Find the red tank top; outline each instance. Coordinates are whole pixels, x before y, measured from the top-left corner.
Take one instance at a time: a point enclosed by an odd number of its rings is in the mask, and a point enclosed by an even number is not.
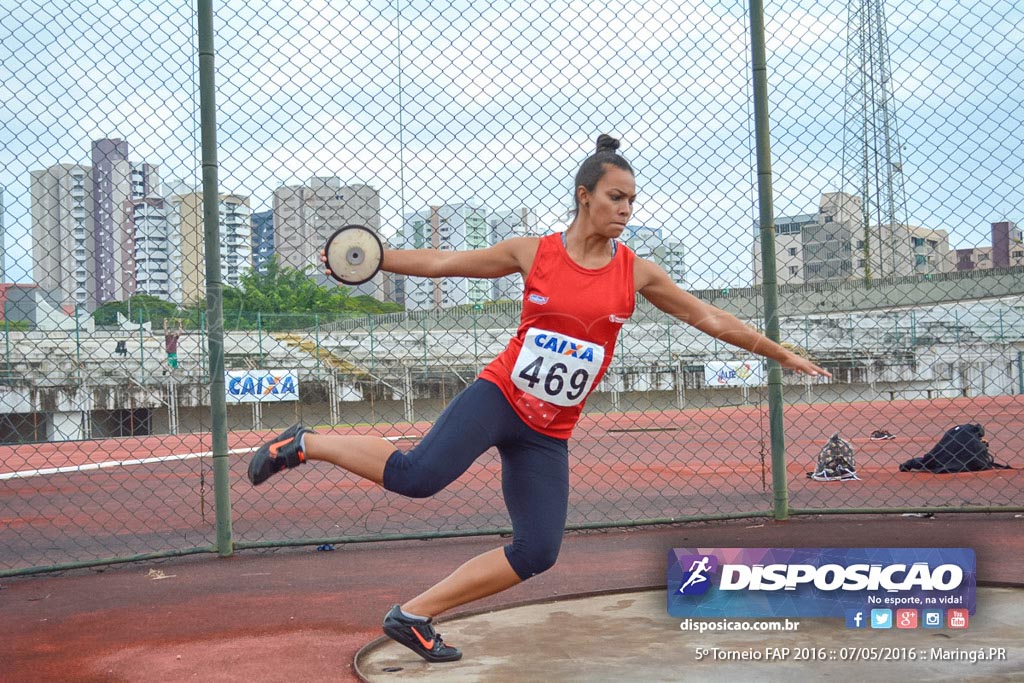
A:
[[[480,377],[497,384],[521,419],[539,432],[556,438],[569,439],[579,418],[587,397],[600,381],[611,361],[619,331],[635,308],[634,253],[619,242],[611,261],[600,269],[585,269],[572,260],[564,247],[561,233],[541,238],[532,267],[525,280],[521,321],[515,336],[502,353],[481,372]]]

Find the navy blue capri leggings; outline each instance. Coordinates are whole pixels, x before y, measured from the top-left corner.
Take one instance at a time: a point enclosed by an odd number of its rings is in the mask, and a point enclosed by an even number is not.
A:
[[[382,483],[387,490],[411,497],[428,497],[440,491],[464,473],[475,460],[490,447],[497,447],[501,457],[503,495],[513,528],[513,541],[504,548],[507,559],[518,576],[524,580],[549,569],[556,561],[563,535],[567,511],[568,491],[568,441],[539,433],[524,423],[511,407],[499,388],[490,381],[478,379],[454,398],[422,441],[408,452],[395,451],[386,462]]]

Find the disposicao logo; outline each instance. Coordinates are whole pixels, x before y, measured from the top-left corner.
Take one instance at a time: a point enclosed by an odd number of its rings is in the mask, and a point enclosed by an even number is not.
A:
[[[718,558],[712,555],[694,555],[677,558],[681,566],[689,566],[688,572],[683,575],[681,584],[677,592],[682,595],[702,595],[711,587],[712,583],[709,575],[714,574],[718,568]]]
[[[668,611],[674,617],[749,617],[816,616],[854,619],[853,628],[860,628],[861,619],[873,628],[883,627],[865,618],[875,610],[921,610],[931,607],[958,607],[971,614],[974,610],[976,579],[974,550],[959,548],[829,548],[823,549],[751,548],[677,549],[670,550],[668,558]]]

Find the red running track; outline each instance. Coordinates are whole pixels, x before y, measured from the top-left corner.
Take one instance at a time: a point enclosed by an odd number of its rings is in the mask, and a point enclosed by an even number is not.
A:
[[[192,456],[210,449],[209,433],[0,447],[0,570],[23,568],[212,545],[216,536],[211,458]],[[1024,398],[1015,396],[962,399],[788,406],[785,410],[788,485],[791,509],[935,506],[1024,506],[1024,479],[1018,454],[1024,452]],[[766,408],[743,406],[717,409],[586,415],[571,446],[572,484],[569,524],[770,511],[772,478]],[[426,501],[409,501],[319,463],[284,474],[254,490],[244,477],[249,450],[267,438],[268,432],[235,432],[229,435],[230,463],[233,528],[236,540],[247,542],[501,528],[509,525],[500,494],[498,458],[490,451],[449,489]],[[997,459],[1018,469],[954,475],[898,473],[898,463],[926,452],[946,429],[963,422],[981,422]],[[813,469],[820,448],[834,431],[854,444],[859,481],[813,482],[804,473]],[[334,428],[331,433],[366,433],[395,438],[397,447],[408,447],[430,427],[426,422],[382,427]],[[867,435],[882,427],[897,435],[895,441],[871,442]]]

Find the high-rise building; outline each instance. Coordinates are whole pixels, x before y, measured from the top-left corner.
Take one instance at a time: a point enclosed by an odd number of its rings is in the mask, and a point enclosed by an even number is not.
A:
[[[675,283],[681,286],[687,282],[687,269],[685,261],[685,253],[683,241],[676,239],[670,238],[665,240],[659,245],[654,247],[648,258],[661,266]]]
[[[490,243],[490,229],[486,220],[486,209],[469,203],[462,203],[430,207],[427,211],[406,215],[402,231],[403,249],[431,248],[448,251],[486,248]],[[491,299],[491,284],[490,280],[459,278],[429,278],[407,277],[402,285],[407,310],[422,310],[485,302]]]
[[[638,225],[627,225],[619,239],[627,245],[638,256],[642,258],[649,258],[653,253],[655,248],[663,244],[663,228]]]
[[[953,271],[952,255],[950,251],[948,231],[906,225],[910,241],[913,273],[921,275]]]
[[[488,223],[490,227],[490,244],[493,245],[505,240],[516,237],[534,236],[538,234],[538,221],[536,213],[528,208],[522,207],[518,209],[492,213],[488,218]],[[491,300],[509,300],[518,301],[522,299],[523,293],[523,278],[519,273],[494,279],[491,283]]]
[[[828,280],[856,278],[854,244],[860,232],[861,220],[861,198],[839,192],[823,194],[821,199],[818,220],[803,227],[801,232],[805,282],[818,282]]]
[[[252,249],[253,267],[257,272],[266,273],[267,264],[274,255],[274,234],[273,209],[261,212],[253,212],[252,217]]]
[[[994,268],[1017,266],[1024,266],[1024,235],[1014,222],[1008,221],[1000,221],[991,224],[992,245],[956,249],[953,258],[955,263],[954,268],[958,271],[983,270]]]
[[[241,285],[241,276],[252,267],[251,210],[249,204],[249,198],[235,195],[222,195],[219,203],[220,243],[222,266],[221,280],[226,286],[237,287]]]
[[[803,243],[802,233],[805,228],[817,223],[817,214],[802,214],[789,217],[779,217],[775,223],[776,275],[778,284],[802,284],[804,280]],[[754,272],[754,282],[760,285],[763,281],[763,264],[759,221],[755,221],[753,260]]]
[[[54,292],[61,303],[92,308],[96,299],[96,282],[92,275],[94,271],[95,234],[91,227],[91,217],[93,206],[93,194],[86,189],[91,170],[89,166],[70,164],[57,164],[44,169],[30,172],[30,191],[33,273],[34,282],[44,290]]]
[[[134,293],[134,236],[128,231],[133,223],[130,214],[135,211],[132,202],[159,195],[160,183],[156,166],[128,161],[128,144],[119,138],[93,141],[91,148],[92,166],[73,164],[59,164],[30,173],[30,193],[32,224],[34,279],[43,289],[56,292],[63,304],[87,307],[91,310],[106,302],[124,300]]]
[[[147,294],[179,305],[183,303],[181,283],[180,252],[180,239],[177,225],[174,221],[171,203],[161,196],[127,200],[124,211],[126,223],[124,233],[132,236],[131,245],[132,267],[125,269],[131,279],[130,291],[136,294]]]
[[[328,238],[337,230],[347,225],[356,224],[370,228],[379,235],[380,227],[380,194],[371,186],[362,184],[342,185],[340,179],[333,177],[313,177],[305,186],[281,186],[274,192],[273,209],[273,224],[275,236],[274,250],[280,265],[301,269],[308,267],[314,279],[324,284],[331,282],[322,272],[320,253]],[[373,280],[354,289],[353,294],[367,294],[383,298],[382,275],[378,273]]]
[[[665,238],[663,228],[638,225],[628,225],[619,238],[639,257],[655,262],[663,268],[675,283],[682,285],[686,279],[685,253],[682,241],[674,238]]]
[[[180,238],[180,253],[182,298],[184,302],[193,302],[206,296],[205,242],[203,216],[203,194],[199,192],[189,192],[182,195],[175,195],[170,198],[172,209],[169,219],[177,225]],[[228,194],[220,196],[219,205],[221,280],[225,286],[236,287],[240,285],[241,277],[252,264],[251,214],[248,197]]]
[[[1004,267],[1024,265],[1024,236],[1021,229],[1012,221],[1000,221],[991,224],[992,244],[992,267]]]
[[[131,286],[133,275],[131,247],[132,236],[125,233],[127,200],[136,200],[159,195],[160,185],[156,168],[145,163],[135,164],[128,160],[130,151],[127,141],[119,139],[103,139],[92,142],[92,157],[91,182],[92,188],[93,276],[96,280],[96,287],[94,305],[98,306],[111,301],[123,301],[133,293]]]
[[[822,194],[818,213],[777,219],[775,234],[777,284],[799,284],[832,280],[876,279],[886,277],[945,272],[953,268],[947,231],[903,224],[872,226],[865,231],[860,197],[838,192]],[[763,278],[759,225],[755,221],[754,258],[754,284],[762,284]]]

